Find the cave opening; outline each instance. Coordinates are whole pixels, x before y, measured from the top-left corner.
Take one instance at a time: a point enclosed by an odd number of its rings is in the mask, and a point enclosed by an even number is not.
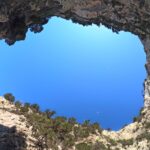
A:
[[[110,128],[117,130],[125,124],[129,124],[132,120],[133,117],[138,115],[140,109],[143,105],[143,87],[142,85],[146,76],[144,65],[146,61],[144,49],[137,36],[135,36],[130,33],[121,32],[117,34],[102,26],[100,28],[94,25],[85,27],[56,17],[51,19],[45,27],[44,31],[36,36],[29,32],[28,33],[26,41],[20,42],[11,47],[6,46],[4,43],[1,43],[1,51],[0,70],[2,70],[0,82],[1,82],[1,94],[8,92],[13,93],[17,98],[27,102],[40,104],[43,110],[48,107],[56,111],[58,115],[77,118],[78,122],[83,122],[85,120],[90,120],[93,122],[99,122],[103,128]]]

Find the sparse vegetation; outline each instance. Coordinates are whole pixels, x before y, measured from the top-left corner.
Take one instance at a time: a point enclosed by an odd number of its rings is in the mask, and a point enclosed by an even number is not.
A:
[[[146,130],[147,129],[150,129],[150,122],[147,122],[145,125]]]
[[[117,144],[117,143],[114,139],[108,138],[107,138],[109,142],[112,146],[116,146]]]
[[[91,146],[85,143],[79,143],[81,144],[77,144],[76,147],[77,150],[91,150]]]
[[[143,111],[144,110],[143,106],[140,110],[139,115],[133,118],[133,122],[140,122],[145,114]]]
[[[79,150],[110,150],[110,148],[105,146],[102,142],[97,142],[95,143],[80,143],[76,145],[76,149]]]
[[[121,144],[122,144],[123,147],[131,145],[133,145],[133,139],[126,139],[128,140],[122,139],[124,140],[120,140],[116,141],[120,143]]]
[[[6,93],[5,95],[4,93],[4,98],[10,102],[13,103],[15,101],[15,97],[10,93]]]
[[[142,118],[141,116],[138,116],[133,118],[133,122],[140,122]]]
[[[78,150],[119,150],[118,145],[122,147],[123,148],[128,148],[128,146],[133,145],[135,139],[121,139],[119,140],[113,139],[108,136],[104,136],[102,133],[102,129],[98,123],[92,123],[88,120],[86,120],[81,124],[77,123],[76,119],[72,117],[71,118],[67,118],[62,116],[55,116],[56,112],[47,108],[45,111],[41,111],[41,110],[38,104],[22,103],[19,101],[15,101],[15,97],[11,94],[9,93],[4,95],[11,104],[13,103],[16,107],[11,112],[19,115],[23,115],[21,119],[19,120],[23,122],[26,121],[26,127],[32,127],[32,135],[37,139],[37,143],[36,144],[39,149],[47,149],[58,150],[58,146],[60,146],[64,150],[72,149],[74,147]],[[146,128],[145,132],[136,137],[136,141],[141,141],[145,139],[150,142],[150,132],[149,134],[148,130],[150,127],[150,122],[145,122],[144,124],[145,130]],[[96,135],[101,136],[107,141],[105,142],[104,142],[97,140],[93,143],[87,140],[88,141],[84,140],[94,135],[95,136]],[[139,121],[143,118],[144,113],[143,109],[141,109],[139,117],[135,117],[134,121]]]
[[[136,139],[138,140],[136,141],[140,141],[144,139],[145,139],[149,141],[150,141],[150,133],[146,131],[147,132],[141,133],[143,134],[138,135]]]
[[[14,102],[15,107],[16,105],[16,110],[12,112],[14,113],[25,116],[27,122],[27,126],[32,126],[32,133],[35,138],[39,141],[35,144],[40,148],[38,149],[51,148],[55,149],[59,148],[56,146],[60,145],[65,149],[70,148],[75,145],[76,142],[87,137],[92,134],[96,134],[97,132],[101,133],[102,129],[100,127],[98,123],[91,123],[87,120],[82,124],[77,123],[76,119],[74,118],[68,118],[60,116],[53,117],[56,113],[55,111],[48,109],[44,111],[45,112],[40,111],[40,108],[38,104],[34,104],[26,103],[23,104],[19,101],[15,101],[15,97],[12,94],[8,93],[10,94],[5,94],[5,98],[12,103]],[[91,145],[89,144],[81,143],[83,144],[79,144],[76,146],[78,150],[82,149],[83,150],[91,150]],[[94,148],[94,144],[92,147]],[[24,121],[24,120],[25,119],[21,120]]]

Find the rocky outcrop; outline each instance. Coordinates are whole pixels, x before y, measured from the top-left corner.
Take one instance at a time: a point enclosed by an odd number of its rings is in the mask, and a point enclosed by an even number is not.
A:
[[[79,0],[31,0],[4,0],[0,2],[0,38],[5,39],[8,44],[12,44],[16,41],[25,39],[26,33],[29,27],[33,32],[39,32],[43,29],[42,25],[48,22],[48,19],[53,16],[61,17],[66,19],[70,19],[74,22],[81,23],[79,24],[86,25],[96,24],[98,25],[102,24],[106,26],[116,32],[122,30],[131,32],[137,35],[142,39],[148,38],[150,31],[150,14],[149,10],[150,8],[150,4],[149,0],[91,0],[83,0],[85,1]]]
[[[15,106],[7,101],[2,97],[0,97],[0,150],[26,150],[24,149],[31,150],[37,150],[36,147],[36,140],[32,135],[32,127],[30,127],[27,125],[26,118],[22,115],[18,115],[12,112],[16,110]]]
[[[64,124],[63,119],[61,117],[62,122],[62,126],[57,126],[61,123],[57,120],[49,119],[51,120],[46,120],[47,124],[40,123],[45,121],[45,114],[42,119],[42,112],[34,113],[32,109],[29,109],[29,111],[26,111],[26,107],[18,107],[18,103],[13,104],[2,97],[0,97],[0,149],[5,150],[56,150],[54,149],[63,150],[81,150],[85,149],[90,150],[143,150],[149,150],[150,144],[150,107],[145,106],[145,108],[141,110],[140,115],[136,118],[135,122],[125,127],[119,131],[115,132],[115,131],[102,130],[100,131],[96,128],[93,130],[90,126],[85,130],[86,126],[83,124],[82,129],[89,133],[88,135],[81,131],[81,128],[78,128],[80,132],[74,129],[81,125],[76,123],[75,125],[69,124],[67,122]],[[70,138],[66,144],[66,139],[61,138],[61,134],[62,130],[65,138]],[[47,135],[47,131],[52,133],[49,134],[51,140],[49,142]],[[67,127],[71,130],[68,133],[65,131]],[[45,126],[46,130],[40,124]],[[51,127],[54,131],[49,130]],[[58,134],[56,129],[60,129],[59,130]],[[50,123],[54,122],[54,126]],[[74,140],[71,138],[75,137]],[[38,133],[38,128],[40,130]],[[67,125],[66,128],[64,125]]]
[[[109,145],[110,149],[117,149],[122,150],[126,149],[133,150],[149,150],[150,144],[150,131],[149,127],[150,123],[150,1],[148,0],[4,0],[0,2],[0,39],[4,39],[8,45],[12,45],[17,41],[25,39],[26,33],[29,29],[34,32],[39,32],[43,30],[43,24],[46,24],[51,17],[56,16],[61,17],[67,19],[71,19],[73,22],[78,23],[85,25],[97,24],[98,25],[102,24],[111,29],[115,32],[123,31],[127,31],[132,33],[138,36],[143,44],[147,59],[146,68],[148,76],[144,84],[145,91],[144,98],[144,108],[141,112],[140,116],[135,123],[131,124],[117,132],[113,132],[103,131],[103,136],[90,137],[92,140],[96,139],[100,141],[104,141],[105,145]],[[114,143],[109,142],[108,138],[114,139],[116,141],[120,141],[120,144],[115,145]],[[0,123],[1,125],[6,126],[11,129],[6,123],[6,120]],[[17,125],[17,122],[11,122],[12,125]],[[6,118],[10,118],[8,115]]]

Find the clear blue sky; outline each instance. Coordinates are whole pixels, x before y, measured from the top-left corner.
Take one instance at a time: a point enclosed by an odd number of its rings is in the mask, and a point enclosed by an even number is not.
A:
[[[142,87],[143,82],[146,77],[146,72],[144,67],[145,61],[145,54],[142,45],[137,37],[129,33],[122,32],[116,34],[102,26],[100,28],[94,25],[86,27],[58,18],[52,18],[46,26],[43,32],[39,34],[28,32],[26,40],[21,42],[17,42],[14,46],[9,47],[1,40],[0,47],[0,95],[9,92],[13,93],[16,97],[18,99],[24,102],[38,103],[43,110],[47,108],[55,110],[59,116],[76,117],[79,122],[81,122],[86,119],[89,119],[93,122],[99,122],[103,128],[107,128],[118,129],[132,121],[132,118],[138,114],[139,110],[143,105],[143,99],[142,95],[143,85]]]

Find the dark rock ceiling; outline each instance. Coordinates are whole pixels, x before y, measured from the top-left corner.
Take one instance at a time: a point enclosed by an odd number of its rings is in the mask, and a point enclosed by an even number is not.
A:
[[[56,16],[61,17],[66,19],[70,19],[74,22],[84,25],[88,25],[95,24],[99,25],[102,24],[111,29],[115,32],[119,32],[121,30],[132,32],[134,34],[138,35],[141,39],[145,39],[146,37],[150,35],[150,0],[0,0],[0,38],[5,40],[9,45],[13,44],[17,41],[25,39],[26,33],[29,29],[34,32],[39,32],[43,30],[43,25],[46,24],[51,17]]]

